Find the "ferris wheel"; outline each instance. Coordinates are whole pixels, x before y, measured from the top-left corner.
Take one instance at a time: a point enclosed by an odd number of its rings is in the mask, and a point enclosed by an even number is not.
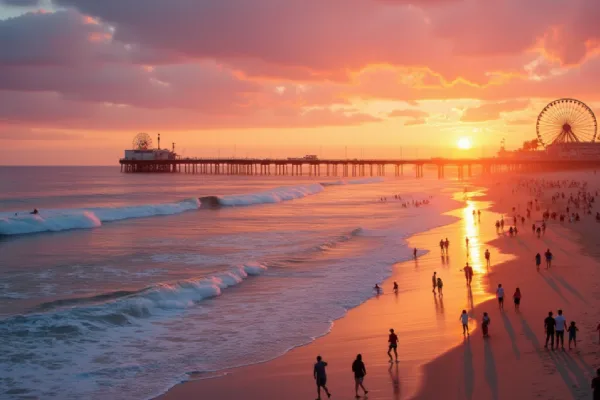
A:
[[[539,144],[546,147],[551,144],[558,143],[591,142],[595,142],[597,131],[597,123],[596,118],[592,110],[585,104],[579,100],[567,98],[563,98],[551,102],[542,110],[538,117],[536,127]]]
[[[152,140],[150,136],[146,133],[139,133],[134,137],[133,142],[133,148],[137,150],[147,150],[151,148],[152,144]]]

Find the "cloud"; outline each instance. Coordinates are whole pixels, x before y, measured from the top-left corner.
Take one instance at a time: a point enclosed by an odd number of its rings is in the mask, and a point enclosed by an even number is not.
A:
[[[426,112],[420,110],[410,109],[396,109],[398,110],[394,110],[388,114],[388,117],[407,117],[416,119],[419,118],[424,118],[430,115]]]
[[[410,126],[421,125],[426,124],[426,119],[422,118],[416,118],[414,119],[403,122],[405,126]]]
[[[37,130],[15,126],[6,126],[4,127],[0,127],[0,141],[67,141],[84,138],[83,135],[68,132],[64,132],[48,130]]]
[[[20,7],[31,7],[40,5],[41,1],[42,0],[0,0],[0,5],[4,4],[4,5]]]
[[[487,103],[477,107],[467,108],[461,116],[461,121],[466,122],[480,122],[499,119],[502,114],[527,109],[531,103],[527,100],[515,100],[513,101],[495,103]]]

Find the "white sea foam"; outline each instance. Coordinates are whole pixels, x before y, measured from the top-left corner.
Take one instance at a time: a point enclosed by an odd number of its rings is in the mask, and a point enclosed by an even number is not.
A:
[[[0,235],[15,235],[45,232],[53,232],[74,229],[83,229],[99,227],[105,222],[144,217],[176,214],[191,210],[198,209],[200,204],[196,198],[174,203],[139,205],[141,206],[115,207],[80,209],[60,209],[40,210],[39,214],[31,214],[25,211],[15,213],[11,212],[0,213]]]
[[[302,185],[276,188],[261,192],[243,195],[230,195],[219,197],[219,204],[223,206],[245,206],[261,204],[277,203],[301,198],[322,192],[324,189],[323,185],[316,183],[317,184]]]

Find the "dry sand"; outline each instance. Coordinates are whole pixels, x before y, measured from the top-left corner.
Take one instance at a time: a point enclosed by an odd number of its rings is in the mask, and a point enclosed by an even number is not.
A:
[[[194,379],[173,388],[159,399],[302,399],[317,398],[311,367],[319,353],[328,363],[328,385],[334,399],[354,398],[354,387],[351,364],[357,353],[361,353],[367,369],[365,385],[369,391],[368,399],[591,399],[590,380],[600,362],[597,326],[600,321],[600,264],[589,256],[599,254],[600,242],[594,234],[600,226],[589,218],[581,223],[564,226],[551,222],[545,236],[539,240],[532,234],[529,220],[516,237],[496,233],[493,223],[514,206],[524,211],[530,196],[524,192],[513,193],[510,176],[496,175],[488,185],[489,189],[484,199],[471,196],[464,207],[451,213],[462,218],[458,222],[417,235],[409,239],[410,246],[431,251],[416,261],[403,262],[395,266],[394,273],[383,285],[386,294],[371,299],[336,322],[328,335],[266,363],[224,371],[220,377],[209,379]],[[578,351],[545,351],[543,321],[548,311],[562,308],[568,321],[575,320],[579,328]],[[389,364],[387,354],[387,331],[393,327],[399,335],[399,364]],[[536,272],[534,257],[536,252],[543,253],[547,247],[552,249],[554,260],[552,270]],[[468,260],[476,272],[470,291],[466,286],[462,269],[467,260],[465,236],[470,238]],[[472,317],[470,338],[464,340],[459,319],[461,309],[467,309]],[[435,269],[444,281],[444,298],[431,294],[431,275]],[[493,294],[498,283],[502,283],[506,291],[505,312],[500,312]],[[478,327],[484,310],[491,316],[490,338],[484,340]],[[439,239],[447,237],[451,242],[449,259],[442,259],[438,245]],[[523,293],[520,313],[513,311],[512,294],[517,285]],[[492,252],[492,267],[487,272],[483,255],[486,248]],[[480,223],[471,216],[472,209],[483,209]],[[394,295],[391,289],[395,279],[400,284],[401,294]],[[587,173],[584,179],[595,178]]]

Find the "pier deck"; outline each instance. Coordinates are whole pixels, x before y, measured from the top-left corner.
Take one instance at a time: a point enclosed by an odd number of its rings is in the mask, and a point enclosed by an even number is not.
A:
[[[423,177],[425,165],[437,168],[438,178],[444,178],[446,167],[457,168],[459,178],[472,175],[473,167],[477,167],[484,173],[491,173],[499,171],[528,171],[600,168],[600,160],[580,160],[524,159],[495,157],[495,158],[461,159],[434,158],[428,159],[287,159],[229,158],[182,158],[170,160],[142,160],[120,159],[121,172],[128,173],[179,173],[213,175],[272,175],[353,177],[386,176],[386,167],[394,167],[394,176],[403,176],[405,166],[412,166],[416,177]]]

